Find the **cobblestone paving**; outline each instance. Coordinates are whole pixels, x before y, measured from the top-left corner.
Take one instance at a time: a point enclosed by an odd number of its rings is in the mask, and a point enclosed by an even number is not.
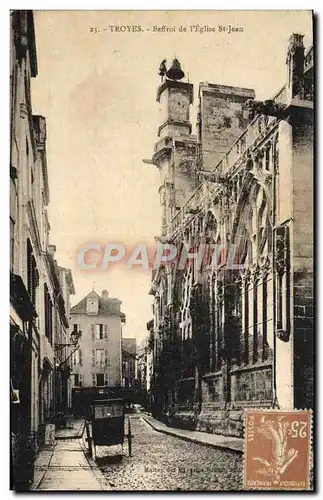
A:
[[[242,455],[234,452],[211,448],[166,435],[153,430],[149,424],[140,418],[132,418],[132,432],[134,436],[132,446],[132,457],[128,457],[126,442],[124,449],[124,456],[121,456],[121,447],[97,447],[97,464],[114,490],[175,490],[190,491],[211,490],[241,490]]]

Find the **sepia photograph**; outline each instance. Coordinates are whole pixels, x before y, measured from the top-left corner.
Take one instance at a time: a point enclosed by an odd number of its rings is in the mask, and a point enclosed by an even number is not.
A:
[[[195,492],[316,491],[313,425],[315,414],[314,251],[314,130],[315,18],[312,10],[10,10],[10,146],[10,400],[10,490],[18,492],[90,491],[113,492]]]

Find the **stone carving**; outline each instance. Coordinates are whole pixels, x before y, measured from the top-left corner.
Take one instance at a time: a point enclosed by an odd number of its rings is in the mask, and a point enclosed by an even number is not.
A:
[[[249,120],[251,121],[258,115],[272,116],[279,119],[285,119],[287,116],[286,109],[286,105],[278,103],[273,100],[258,101],[249,99],[246,103],[249,113]]]
[[[289,245],[288,244],[288,226],[281,226],[276,229],[275,247],[275,263],[277,272],[280,276],[284,273],[288,266]]]

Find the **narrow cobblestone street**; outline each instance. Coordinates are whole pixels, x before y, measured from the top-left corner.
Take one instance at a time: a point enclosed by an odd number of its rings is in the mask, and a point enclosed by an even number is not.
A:
[[[156,431],[140,417],[132,419],[132,427],[133,441],[131,459],[127,454],[126,445],[124,449],[124,456],[120,455],[122,447],[97,447],[97,464],[113,490],[188,490],[192,491],[203,490],[241,490],[242,454],[226,450],[216,449],[186,441],[175,437],[166,435]]]

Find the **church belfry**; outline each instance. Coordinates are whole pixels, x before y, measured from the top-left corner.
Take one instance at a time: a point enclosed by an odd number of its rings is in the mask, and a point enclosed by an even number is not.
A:
[[[162,80],[157,91],[157,101],[160,106],[160,123],[157,133],[159,139],[156,143],[152,162],[160,170],[160,186],[159,191],[162,208],[162,234],[167,234],[167,228],[173,218],[193,192],[196,186],[196,155],[197,141],[196,136],[191,135],[192,127],[190,120],[190,107],[193,102],[193,84],[183,81],[185,75],[178,60],[175,58],[167,71],[166,60],[162,61],[158,72]]]
[[[166,73],[166,77],[162,82],[157,91],[157,101],[160,105],[160,126],[158,130],[158,137],[170,137],[176,135],[190,135],[192,128],[190,121],[190,106],[193,102],[193,85],[187,82],[180,81],[185,75],[181,68],[179,61],[174,59],[172,66]]]

